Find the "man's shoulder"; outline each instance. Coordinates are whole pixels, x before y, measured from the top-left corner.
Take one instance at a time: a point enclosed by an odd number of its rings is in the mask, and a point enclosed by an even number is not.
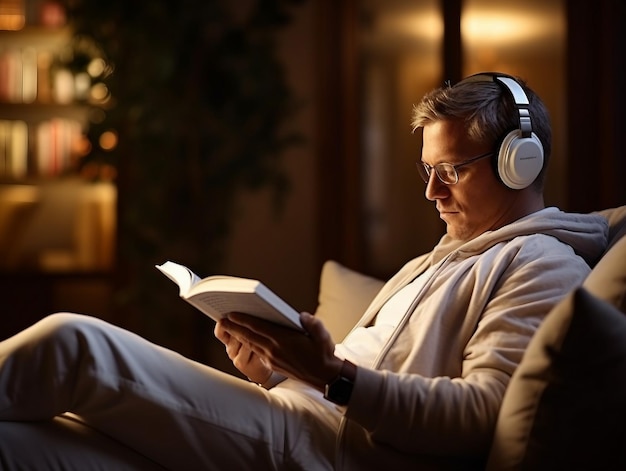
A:
[[[534,233],[530,234],[525,234],[517,236],[510,240],[503,243],[502,250],[515,252],[522,256],[537,258],[554,257],[580,259],[573,247],[552,235],[544,233]]]
[[[542,272],[549,273],[559,273],[574,272],[582,276],[590,271],[589,264],[571,246],[548,234],[539,233],[533,234],[521,235],[505,243],[501,244],[495,258],[507,265],[506,271],[528,271],[540,276]]]
[[[599,257],[606,247],[608,236],[608,225],[606,219],[598,215],[567,213],[554,208],[548,208],[528,216],[495,231],[481,235],[470,244],[475,250],[487,250],[495,246],[504,246],[508,250],[520,250],[533,253],[537,256],[564,255],[572,251],[583,258],[587,264],[591,264]]]

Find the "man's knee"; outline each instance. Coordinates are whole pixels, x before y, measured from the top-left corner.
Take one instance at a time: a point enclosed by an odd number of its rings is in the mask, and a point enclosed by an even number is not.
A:
[[[72,339],[79,335],[90,331],[99,330],[104,323],[102,320],[90,316],[66,312],[58,312],[47,316],[38,322],[33,327],[38,335],[54,339]]]
[[[21,358],[25,355],[30,358],[34,355],[43,355],[51,359],[55,357],[69,359],[67,355],[74,356],[85,350],[96,339],[101,338],[106,330],[104,321],[90,316],[65,312],[59,312],[45,317],[30,327],[4,342],[5,350]]]

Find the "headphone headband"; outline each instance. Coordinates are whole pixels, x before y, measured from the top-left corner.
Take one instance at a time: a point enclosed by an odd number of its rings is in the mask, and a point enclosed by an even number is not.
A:
[[[496,172],[501,181],[511,189],[522,189],[527,187],[535,180],[542,170],[544,158],[543,147],[540,140],[533,132],[529,108],[530,101],[522,86],[515,77],[506,74],[491,72],[482,72],[463,79],[459,84],[469,82],[495,82],[513,98],[518,112],[518,129],[507,134],[502,140],[495,161]]]
[[[528,97],[519,82],[512,76],[505,74],[493,72],[483,72],[469,76],[458,83],[471,82],[496,82],[510,94],[513,99],[518,110],[518,114],[519,128],[523,137],[530,137],[532,132],[532,126],[529,109],[530,103]]]

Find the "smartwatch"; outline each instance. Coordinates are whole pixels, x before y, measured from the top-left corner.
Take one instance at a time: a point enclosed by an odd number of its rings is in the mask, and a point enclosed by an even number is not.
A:
[[[356,366],[347,360],[344,360],[341,370],[338,376],[325,385],[324,398],[338,405],[342,406],[347,405],[350,399],[352,392],[356,376]]]

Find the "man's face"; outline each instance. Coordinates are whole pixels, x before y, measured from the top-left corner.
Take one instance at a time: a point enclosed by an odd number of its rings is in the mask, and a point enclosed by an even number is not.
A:
[[[496,229],[520,217],[520,209],[519,192],[508,188],[497,179],[491,167],[491,158],[484,158],[458,169],[459,182],[451,186],[441,182],[433,169],[424,194],[428,200],[436,202],[436,207],[447,226],[447,232],[450,237],[460,240],[470,240],[487,231]],[[423,132],[422,162],[432,166],[443,162],[455,165],[460,164],[476,156],[495,150],[493,144],[472,142],[466,136],[462,124],[458,121],[441,121],[425,125]]]

